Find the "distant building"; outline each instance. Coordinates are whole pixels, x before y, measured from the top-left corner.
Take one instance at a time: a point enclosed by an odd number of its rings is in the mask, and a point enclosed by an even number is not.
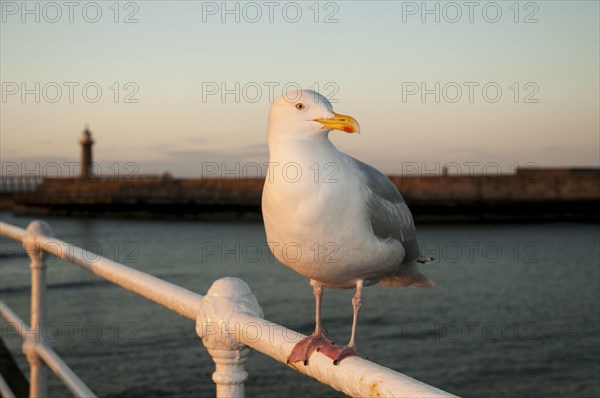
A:
[[[94,142],[88,127],[86,126],[85,130],[83,131],[80,139],[81,149],[81,178],[88,179],[93,177],[93,168],[92,161],[93,163],[92,152],[92,146]]]

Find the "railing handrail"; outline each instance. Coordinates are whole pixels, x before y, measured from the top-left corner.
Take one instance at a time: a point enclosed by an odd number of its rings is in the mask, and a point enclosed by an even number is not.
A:
[[[195,320],[203,296],[153,276],[118,263],[55,238],[39,235],[35,243],[39,249],[75,264],[87,270],[128,290],[132,291],[191,319]],[[21,241],[26,238],[26,230],[5,223],[0,221],[0,233],[13,239]]]
[[[95,395],[54,351],[52,348],[44,344],[35,344],[34,347],[36,352],[61,380],[65,385],[75,396],[84,397],[95,397]],[[34,333],[1,299],[0,302],[0,315],[9,321],[22,339],[26,339]]]
[[[246,357],[240,353],[245,345],[285,364],[295,344],[304,335],[261,318],[246,305],[248,301],[246,292],[238,292],[245,287],[255,303],[256,301],[246,284],[236,278],[226,278],[215,282],[205,297],[161,279],[110,260],[42,233],[31,236],[27,230],[0,221],[0,234],[24,243],[29,254],[34,243],[37,250],[49,253],[73,263],[128,290],[135,292],[184,316],[196,321],[197,330],[217,366],[213,379],[217,384],[217,396],[234,395],[243,397],[243,382],[247,376],[243,368]],[[301,364],[288,364],[294,369],[351,396],[377,396],[446,397],[454,395],[418,381],[413,378],[358,357],[349,357],[335,367],[329,358],[317,352],[312,355],[308,367]],[[242,389],[219,389],[220,384],[242,384]],[[219,378],[223,371],[237,374],[237,382],[231,382],[231,377]],[[218,308],[216,313],[207,315],[208,308]],[[226,356],[224,352],[233,352],[238,354]],[[233,296],[238,294],[243,298],[238,300]]]

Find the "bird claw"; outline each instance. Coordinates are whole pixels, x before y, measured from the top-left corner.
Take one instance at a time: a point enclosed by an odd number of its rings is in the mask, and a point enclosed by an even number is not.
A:
[[[336,345],[331,341],[322,335],[311,335],[298,342],[295,346],[287,359],[287,364],[302,361],[305,366],[307,366],[311,355],[316,351],[319,352],[332,359],[334,365],[338,365],[343,359],[353,356],[359,356],[356,347],[346,346],[340,346]]]
[[[287,359],[287,364],[294,363],[294,362],[303,361],[304,365],[308,365],[309,358],[314,352],[322,349],[323,347],[334,346],[333,342],[329,340],[324,336],[320,334],[314,335],[314,334],[303,339],[296,344]]]
[[[318,352],[322,353],[332,359],[334,365],[338,365],[343,359],[353,356],[358,356],[358,353],[356,347],[346,346],[339,346],[333,345],[331,346],[325,346],[319,347]]]

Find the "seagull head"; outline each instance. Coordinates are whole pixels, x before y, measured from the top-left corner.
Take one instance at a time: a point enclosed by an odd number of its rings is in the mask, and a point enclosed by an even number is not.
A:
[[[332,130],[338,130],[348,133],[360,132],[359,123],[352,117],[335,113],[329,100],[322,95],[312,90],[293,90],[275,99],[271,106],[269,114],[269,140],[282,137],[305,140],[320,140],[328,138],[328,133]]]

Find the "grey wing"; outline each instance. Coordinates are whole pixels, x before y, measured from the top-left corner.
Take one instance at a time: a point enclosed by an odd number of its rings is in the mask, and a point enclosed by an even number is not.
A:
[[[401,242],[406,252],[405,256],[403,260],[403,264],[412,262],[416,260],[420,257],[420,251],[418,242],[416,236],[416,230],[412,215],[404,200],[395,185],[384,175],[375,168],[356,159],[352,158],[352,160],[360,171],[366,185],[367,191],[367,208],[371,224],[375,235],[381,239],[393,238]]]

